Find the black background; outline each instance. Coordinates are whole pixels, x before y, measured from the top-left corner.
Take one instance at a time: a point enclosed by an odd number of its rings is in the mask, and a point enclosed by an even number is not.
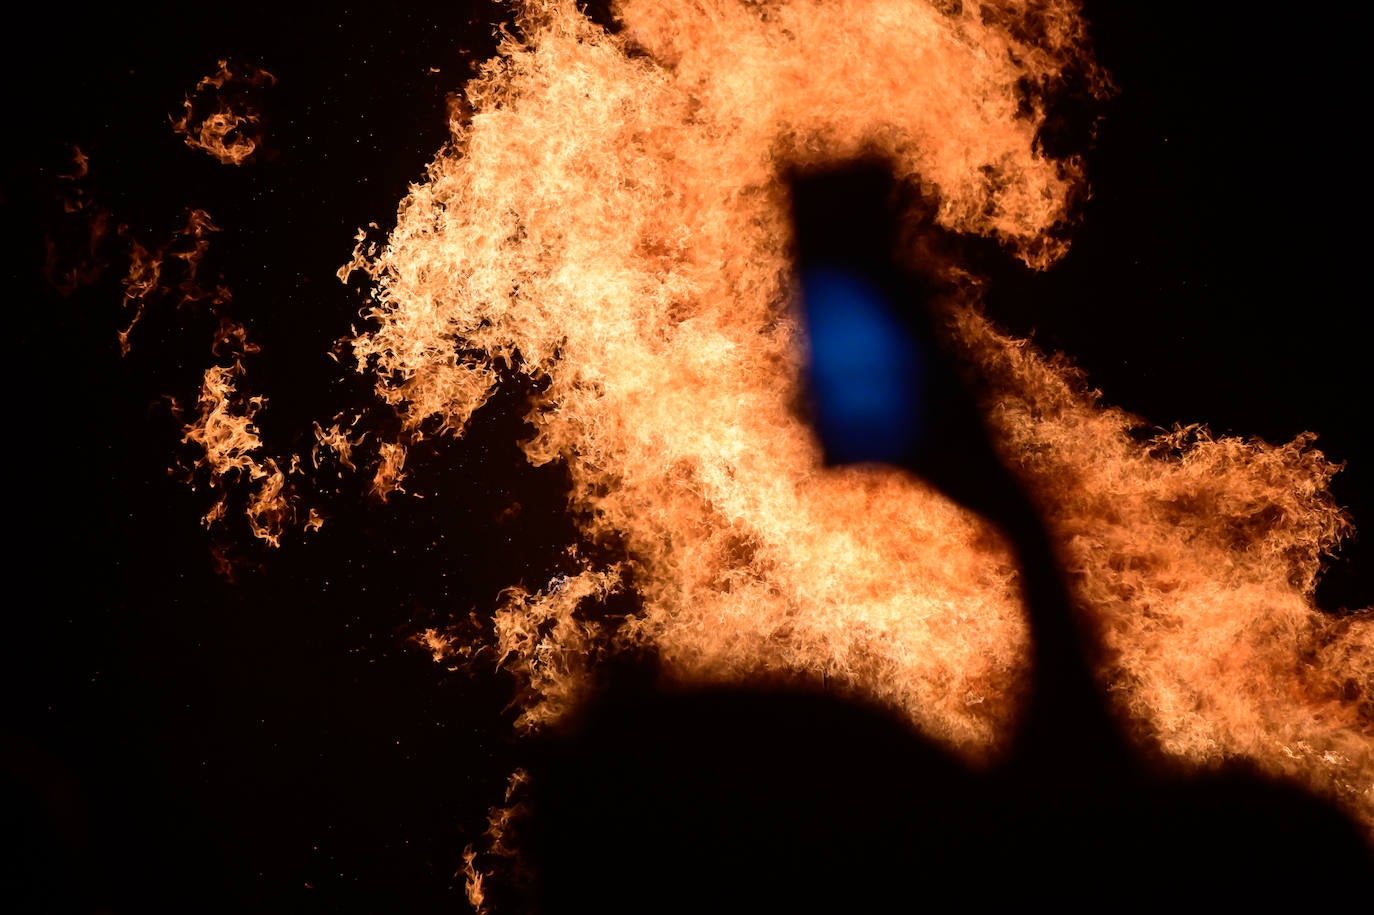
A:
[[[450,3],[301,11],[279,6],[142,4],[136,11],[35,8],[5,62],[5,301],[8,317],[9,589],[3,644],[5,825],[17,829],[6,864],[20,910],[85,911],[428,912],[465,910],[457,868],[510,770],[509,685],[497,672],[448,673],[408,636],[490,606],[503,585],[545,582],[573,531],[561,512],[558,468],[529,469],[515,448],[520,422],[494,404],[459,444],[429,443],[412,457],[406,495],[382,504],[361,497],[365,481],[344,478],[327,498],[328,525],[273,552],[238,546],[244,565],[232,584],[214,573],[214,537],[196,524],[210,498],[167,471],[183,453],[164,394],[189,402],[210,359],[203,314],[150,313],[122,358],[115,335],[125,324],[117,266],[72,295],[59,295],[43,277],[46,243],[70,238],[72,222],[57,205],[75,144],[91,159],[85,193],[140,238],[167,237],[196,205],[218,223],[210,266],[234,294],[229,310],[263,351],[248,361],[248,385],[270,397],[258,423],[273,454],[309,449],[309,426],[366,399],[365,382],[345,375],[327,354],[356,320],[361,298],[334,276],[363,224],[389,225],[397,203],[446,139],[446,98],[491,51],[502,9]],[[1319,20],[1261,18],[1246,4],[1088,4],[1097,55],[1119,86],[1087,163],[1095,192],[1068,260],[1044,276],[997,267],[987,307],[1006,327],[1076,359],[1108,401],[1162,426],[1203,421],[1215,431],[1282,441],[1311,430],[1330,459],[1347,462],[1334,491],[1359,521],[1374,517],[1374,454],[1362,440],[1370,390],[1360,270],[1367,202],[1355,80],[1359,25],[1326,8]],[[237,169],[186,148],[167,121],[220,57],[255,62],[279,79],[265,96],[271,154]],[[1331,613],[1374,605],[1368,545],[1357,540],[1327,572],[1317,599]]]

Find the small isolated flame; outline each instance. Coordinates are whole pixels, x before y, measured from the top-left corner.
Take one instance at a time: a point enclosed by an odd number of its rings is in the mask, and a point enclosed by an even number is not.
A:
[[[784,166],[877,149],[933,204],[926,228],[991,237],[1037,269],[1054,264],[1086,184],[1078,160],[1049,158],[1038,143],[1048,96],[1073,72],[1102,94],[1109,86],[1090,58],[1075,2],[1046,2],[624,0],[614,35],[588,20],[570,0],[529,0],[497,53],[468,85],[451,141],[404,200],[386,246],[360,244],[351,265],[375,277],[371,327],[353,341],[357,362],[414,432],[459,434],[502,382],[521,374],[537,380],[523,450],[533,464],[563,461],[571,478],[570,510],[581,526],[580,569],[535,591],[512,586],[482,642],[523,682],[521,727],[535,729],[569,709],[606,649],[652,646],[676,676],[727,680],[763,670],[837,679],[904,710],[924,732],[974,761],[995,756],[1017,713],[1013,691],[1026,663],[1027,637],[1010,556],[985,524],[908,478],[882,469],[823,470],[810,432],[797,413],[800,333],[793,314]],[[991,426],[1055,529],[1077,599],[1103,630],[1110,660],[1099,676],[1142,745],[1203,766],[1242,756],[1340,801],[1374,830],[1374,631],[1367,618],[1317,612],[1312,594],[1324,561],[1352,530],[1327,490],[1336,468],[1306,434],[1279,446],[1186,427],[1147,436],[1142,420],[1105,405],[1068,361],[1001,332],[980,313],[973,276],[956,323],[960,343],[985,381]],[[424,636],[436,656],[454,657],[464,634]],[[602,613],[610,597],[630,592],[635,612]],[[481,872],[468,857],[469,894],[481,905]],[[923,268],[957,278],[960,265],[930,261]]]
[[[186,426],[183,442],[197,446],[203,455],[196,464],[205,469],[211,488],[217,492],[217,499],[202,520],[207,527],[224,520],[230,501],[229,485],[236,483],[251,487],[245,510],[252,534],[273,546],[279,545],[283,529],[294,517],[294,511],[286,495],[286,474],[274,459],[266,454],[253,419],[267,399],[260,395],[244,398],[237,396],[237,379],[244,373],[240,363],[230,367],[213,367],[206,371],[198,401],[197,416]]]
[[[204,152],[225,164],[240,165],[249,159],[259,147],[263,139],[259,97],[262,91],[276,84],[274,75],[252,64],[230,66],[229,60],[220,60],[215,73],[200,80],[192,93],[185,97],[181,114],[171,118],[173,128],[182,136],[187,146]]]

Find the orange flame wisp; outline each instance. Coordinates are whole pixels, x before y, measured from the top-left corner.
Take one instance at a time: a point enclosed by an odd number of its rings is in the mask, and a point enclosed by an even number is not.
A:
[[[181,116],[170,118],[173,128],[190,148],[203,151],[224,164],[240,165],[252,157],[262,143],[261,118],[257,98],[262,90],[276,84],[276,76],[249,63],[231,68],[228,60],[219,60],[216,73],[199,80],[192,94],[185,96]]]

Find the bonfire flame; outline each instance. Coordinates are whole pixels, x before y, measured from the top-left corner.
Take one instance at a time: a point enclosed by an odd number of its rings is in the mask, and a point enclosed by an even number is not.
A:
[[[242,165],[257,151],[263,140],[259,99],[262,91],[276,84],[274,75],[252,64],[230,66],[229,60],[220,60],[215,73],[200,80],[192,93],[185,97],[181,114],[170,119],[174,130],[182,136],[187,146],[204,152],[225,165]]]
[[[1110,88],[1089,57],[1075,3],[768,2],[627,0],[616,8],[623,30],[609,34],[564,0],[532,0],[465,93],[468,116],[402,204],[387,245],[358,250],[352,264],[376,278],[371,328],[353,341],[358,368],[376,374],[378,394],[401,409],[409,427],[458,434],[501,382],[519,373],[538,379],[523,447],[531,463],[565,462],[571,480],[570,507],[585,537],[581,569],[536,592],[512,589],[487,635],[501,664],[521,677],[524,728],[555,720],[578,697],[600,650],[651,646],[677,677],[725,680],[764,670],[840,680],[905,711],[923,731],[972,761],[994,759],[1011,729],[1028,646],[1012,558],[987,525],[906,476],[876,468],[822,469],[817,444],[795,409],[800,375],[783,167],[865,151],[879,151],[932,206],[912,226],[992,237],[1037,269],[1054,264],[1085,187],[1078,161],[1048,158],[1036,139],[1046,120],[1045,95],[1071,70],[1101,94]],[[999,330],[980,313],[972,281],[957,312],[958,340],[984,380],[991,427],[1055,530],[1077,599],[1103,631],[1109,659],[1098,675],[1142,747],[1205,765],[1240,755],[1337,799],[1374,829],[1374,628],[1359,614],[1338,619],[1315,610],[1312,593],[1323,564],[1351,529],[1327,487],[1336,470],[1307,434],[1279,446],[1185,427],[1147,436],[1143,420],[1106,405],[1071,365]],[[627,617],[599,612],[613,593],[632,588],[637,610]],[[959,264],[920,262],[924,271],[958,278]],[[469,883],[479,901],[483,886],[469,858]],[[912,260],[934,257],[913,243]]]

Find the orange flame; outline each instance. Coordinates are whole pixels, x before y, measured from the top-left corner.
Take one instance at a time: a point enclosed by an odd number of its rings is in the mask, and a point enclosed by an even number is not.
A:
[[[231,69],[228,60],[221,59],[216,73],[199,80],[192,95],[186,95],[181,116],[171,118],[173,129],[182,136],[187,146],[203,151],[225,164],[240,165],[251,157],[262,142],[261,119],[256,98],[260,91],[275,84],[277,79],[267,71],[250,64]]]
[[[135,238],[127,227],[121,226],[119,231],[129,243],[129,267],[124,280],[124,308],[134,311],[127,325],[119,334],[121,353],[127,356],[132,347],[132,334],[153,302],[176,293],[175,307],[179,308],[190,303],[207,302],[216,309],[230,301],[230,292],[220,284],[210,290],[201,285],[199,271],[210,245],[209,234],[220,231],[205,210],[190,207],[186,212],[186,225],[174,233],[170,239],[155,249],[150,249]],[[251,346],[242,339],[241,332],[225,326],[221,330],[215,345],[221,347],[235,338],[246,347]],[[169,258],[181,263],[180,276],[173,291],[164,275]]]
[[[92,201],[83,184],[89,172],[89,158],[83,150],[74,146],[72,150],[71,171],[58,174],[57,201],[65,218],[59,223],[63,231],[49,235],[45,240],[44,276],[49,285],[63,296],[73,295],[79,288],[96,283],[108,264],[103,249],[112,233],[112,218],[109,212]]]
[[[222,521],[227,515],[230,483],[249,481],[252,486],[245,512],[254,536],[273,546],[279,545],[283,528],[294,520],[294,510],[285,490],[286,474],[272,457],[266,455],[254,421],[256,415],[265,405],[267,399],[259,395],[242,400],[237,394],[237,380],[244,373],[241,364],[218,366],[206,370],[198,400],[198,413],[195,420],[185,426],[183,441],[198,446],[203,452],[195,464],[208,470],[210,487],[221,493],[202,520],[207,527]],[[317,526],[312,516],[310,526]]]
[[[361,248],[345,270],[366,269],[376,281],[372,328],[353,341],[358,370],[375,373],[379,396],[401,409],[408,425],[459,434],[505,376],[541,378],[523,448],[531,463],[565,462],[587,550],[580,569],[535,593],[513,588],[494,615],[496,656],[523,681],[521,726],[535,728],[569,708],[604,648],[653,645],[678,677],[730,679],[761,670],[840,678],[903,710],[928,734],[973,760],[995,756],[1017,710],[1011,697],[1024,665],[1026,638],[1011,559],[985,525],[906,477],[879,469],[822,470],[810,432],[795,412],[799,375],[782,165],[876,148],[936,205],[911,223],[994,238],[1037,269],[1065,253],[1062,231],[1086,187],[1078,161],[1048,158],[1036,140],[1047,114],[1035,87],[1053,87],[1068,67],[1087,74],[1099,94],[1109,86],[1088,55],[1076,3],[838,1],[834,3],[628,0],[617,7],[624,31],[609,35],[565,0],[529,0],[498,54],[465,89],[468,117],[402,204],[386,247]],[[1374,632],[1366,615],[1335,619],[1316,611],[1311,596],[1323,564],[1352,528],[1327,491],[1335,468],[1305,435],[1283,445],[1213,435],[1196,426],[1149,435],[1143,420],[1107,406],[1068,362],[1000,332],[980,313],[971,276],[958,322],[961,343],[987,383],[986,403],[996,434],[1043,504],[1069,565],[1076,596],[1105,632],[1112,661],[1098,673],[1142,745],[1204,765],[1241,755],[1339,800],[1374,830]],[[633,588],[639,609],[621,623],[598,622],[596,608],[618,589]],[[469,892],[480,906],[483,888],[469,860]],[[959,265],[931,262],[922,266],[958,277]],[[621,559],[598,564],[595,547]]]

